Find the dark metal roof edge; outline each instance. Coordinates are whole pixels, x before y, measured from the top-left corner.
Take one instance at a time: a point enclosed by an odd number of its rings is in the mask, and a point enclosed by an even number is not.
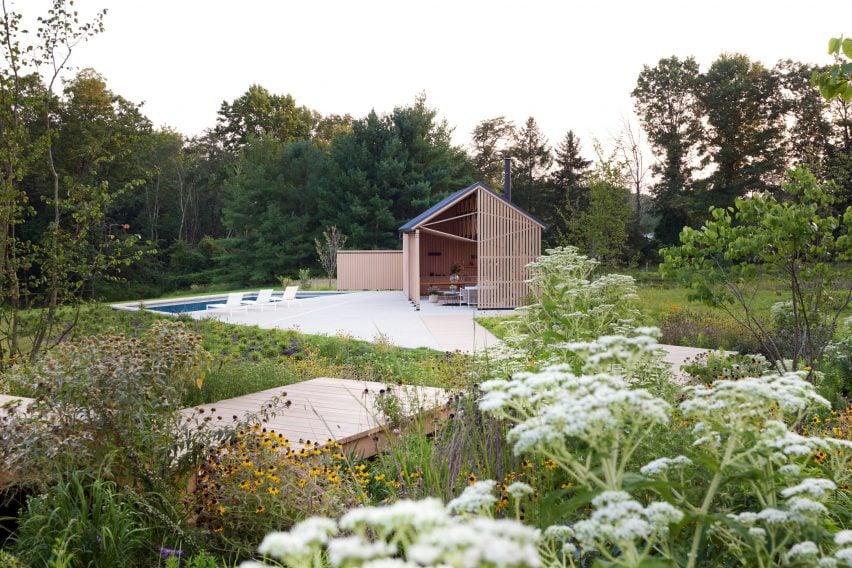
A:
[[[455,202],[465,197],[480,187],[489,191],[496,197],[537,224],[543,229],[547,229],[547,225],[537,217],[507,199],[503,196],[493,190],[481,181],[478,181],[463,189],[454,192],[409,221],[399,228],[400,233],[410,232],[423,222]]]

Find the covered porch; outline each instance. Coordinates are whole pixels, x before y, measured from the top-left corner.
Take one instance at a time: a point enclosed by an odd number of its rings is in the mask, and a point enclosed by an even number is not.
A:
[[[463,303],[483,309],[515,308],[524,304],[530,293],[526,281],[528,277],[527,265],[540,255],[541,230],[545,227],[540,221],[479,182],[449,196],[400,228],[403,241],[403,290],[417,309],[433,290],[456,303]]]

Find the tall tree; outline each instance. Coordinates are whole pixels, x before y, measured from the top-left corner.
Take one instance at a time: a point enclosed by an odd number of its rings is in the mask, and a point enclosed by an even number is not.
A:
[[[515,125],[510,121],[506,120],[504,116],[482,120],[474,129],[472,135],[473,165],[479,173],[480,179],[495,190],[500,188],[502,176],[502,159],[506,154],[515,134]]]
[[[812,74],[818,70],[815,66],[789,60],[783,60],[778,62],[771,72],[778,77],[786,127],[785,145],[786,163],[787,167],[807,166],[810,171],[820,174],[824,171],[825,161],[829,150],[832,133],[832,127],[828,104],[820,96],[818,90],[811,85]]]
[[[223,101],[220,107],[214,132],[226,147],[232,150],[241,148],[253,137],[270,137],[283,143],[310,138],[316,116],[305,106],[297,106],[294,98],[290,95],[276,95],[259,85],[254,84],[242,95],[230,103]]]
[[[703,144],[707,153],[705,164],[713,164],[714,170],[704,182],[703,198],[699,204],[701,211],[709,206],[726,207],[733,205],[734,200],[750,191],[774,190],[779,188],[784,169],[783,134],[782,118],[784,107],[779,99],[779,79],[762,65],[741,54],[724,54],[715,61],[701,79],[699,100],[708,124],[707,134]]]
[[[594,145],[597,158],[594,169],[588,176],[588,201],[586,207],[578,213],[574,220],[575,226],[574,233],[578,236],[577,244],[591,256],[607,263],[623,261],[627,248],[630,226],[634,223],[630,202],[630,191],[626,184],[628,173],[626,163],[620,158],[617,148],[606,154],[599,141],[595,141]]]
[[[637,113],[658,160],[652,169],[659,181],[651,188],[655,198],[655,208],[661,219],[655,236],[664,243],[675,243],[681,229],[688,221],[687,195],[691,187],[696,155],[703,133],[696,91],[699,80],[699,68],[694,58],[690,57],[683,60],[674,56],[660,60],[655,67],[644,66],[637,80],[637,85],[632,94]]]
[[[233,177],[226,183],[227,199],[223,211],[224,224],[234,232],[234,237],[225,241],[227,252],[223,259],[228,272],[234,275],[234,283],[266,284],[274,281],[278,275],[295,273],[298,268],[314,265],[314,252],[313,239],[321,234],[321,226],[317,222],[320,193],[324,179],[328,174],[328,161],[325,153],[307,140],[284,145],[270,137],[251,140],[241,155],[241,174]]]
[[[555,168],[552,175],[553,184],[564,198],[561,203],[568,204],[577,209],[581,209],[584,196],[585,180],[592,162],[586,159],[582,155],[580,139],[575,134],[573,130],[569,130],[555,150],[554,155]]]
[[[533,117],[529,117],[521,128],[516,131],[510,151],[514,161],[515,167],[513,171],[512,190],[512,198],[517,204],[531,212],[540,216],[554,205],[547,194],[547,176],[553,160],[547,140]]]
[[[576,244],[577,238],[575,232],[576,224],[571,221],[577,218],[581,212],[587,209],[589,200],[586,178],[592,162],[582,157],[580,140],[570,129],[556,149],[554,155],[555,168],[551,176],[549,187],[553,193],[552,201],[554,205],[543,219],[549,223],[549,231],[552,240],[569,245]]]
[[[437,119],[437,111],[428,106],[424,96],[418,96],[413,104],[395,108],[390,114],[382,115],[372,112],[366,117],[353,122],[352,132],[334,138],[330,152],[334,173],[329,181],[329,198],[322,225],[335,225],[348,235],[350,246],[366,248],[395,248],[399,246],[398,227],[442,197],[475,181],[474,170],[465,152],[451,143],[451,131],[446,122]]]
[[[32,361],[53,341],[59,341],[69,328],[59,330],[58,311],[62,305],[79,307],[86,286],[99,276],[109,273],[132,260],[135,239],[115,235],[104,221],[111,197],[106,180],[94,179],[87,183],[62,175],[58,151],[59,109],[68,102],[55,92],[76,46],[103,29],[101,12],[91,22],[81,23],[70,2],[53,0],[46,15],[39,17],[33,43],[25,43],[27,33],[20,29],[21,15],[10,10],[3,1],[0,16],[0,111],[0,160],[3,172],[0,181],[0,354],[0,366],[27,356]],[[31,204],[34,195],[42,196],[46,204],[40,214],[48,220],[40,234],[24,238],[19,231],[24,221],[39,213]]]

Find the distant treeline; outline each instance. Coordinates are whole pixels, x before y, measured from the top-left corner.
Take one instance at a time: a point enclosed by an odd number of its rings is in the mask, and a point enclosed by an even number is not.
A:
[[[255,285],[311,267],[319,275],[314,240],[333,224],[347,236],[347,248],[399,248],[398,227],[443,196],[480,179],[499,191],[502,155],[514,157],[513,200],[549,224],[545,244],[574,244],[608,263],[653,263],[657,246],[675,242],[682,226],[702,223],[710,206],[726,206],[748,192],[779,192],[786,169],[804,163],[822,179],[835,180],[838,209],[852,204],[852,106],[839,100],[826,104],[811,83],[812,66],[784,60],[770,69],[741,55],[723,55],[703,72],[692,58],[669,57],[642,69],[632,94],[641,128],[627,123],[614,144],[593,142],[596,160],[585,159],[578,137],[570,130],[553,149],[532,117],[518,127],[503,117],[485,119],[476,126],[468,149],[452,145],[450,128],[422,96],[386,114],[372,112],[364,117],[324,115],[255,84],[236,100],[222,103],[215,125],[194,139],[168,129],[155,129],[140,106],[110,91],[104,78],[91,69],[79,72],[51,102],[54,170],[33,163],[15,183],[22,208],[16,239],[37,244],[54,217],[51,205],[58,178],[64,195],[98,186],[111,197],[97,231],[87,231],[81,239],[124,239],[136,234],[153,245],[141,259],[121,270],[126,283],[90,282],[91,296],[151,296],[197,284]],[[27,75],[15,91],[41,97],[46,90],[42,77]],[[0,114],[26,118],[9,97],[1,96]],[[35,115],[24,125],[36,141],[44,121]],[[645,139],[654,156],[644,156]]]

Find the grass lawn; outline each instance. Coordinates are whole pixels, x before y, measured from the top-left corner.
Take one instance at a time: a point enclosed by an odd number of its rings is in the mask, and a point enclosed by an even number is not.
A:
[[[390,384],[404,383],[449,388],[459,388],[465,385],[470,358],[464,355],[444,353],[425,348],[405,349],[386,344],[365,342],[341,335],[332,337],[302,334],[289,330],[262,329],[255,326],[236,325],[210,320],[195,320],[185,316],[179,318],[192,332],[201,335],[205,349],[211,353],[212,361],[201,389],[195,392],[184,402],[186,406],[214,402],[323,376],[382,382]],[[82,309],[80,319],[68,338],[71,342],[81,337],[105,333],[139,336],[158,318],[171,317],[144,311],[126,312],[113,310],[104,305],[90,305]],[[0,376],[0,394],[27,396],[31,394],[17,389],[15,384]]]
[[[642,324],[660,327],[664,334],[662,341],[670,344],[709,348],[741,349],[747,351],[755,351],[759,346],[750,333],[733,319],[724,309],[689,300],[690,289],[674,281],[663,280],[656,271],[622,270],[637,280],[639,299],[638,303],[642,316]],[[767,323],[771,322],[770,310],[773,304],[789,299],[778,280],[766,279],[758,282],[751,297],[751,305],[758,318]],[[477,317],[477,322],[499,338],[505,337],[507,330],[503,323],[518,316],[506,316],[486,317]],[[852,315],[852,309],[847,309],[847,315]],[[734,313],[740,313],[735,305]]]

